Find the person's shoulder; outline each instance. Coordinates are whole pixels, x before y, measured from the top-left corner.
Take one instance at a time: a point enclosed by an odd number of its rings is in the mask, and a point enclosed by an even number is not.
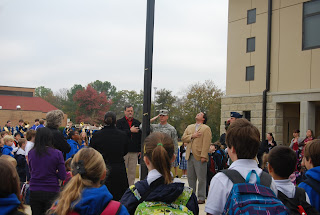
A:
[[[175,131],[176,130],[175,127],[168,123],[167,122],[167,127],[170,129]]]
[[[141,123],[138,119],[134,118],[133,117],[133,122],[136,123],[141,124]]]

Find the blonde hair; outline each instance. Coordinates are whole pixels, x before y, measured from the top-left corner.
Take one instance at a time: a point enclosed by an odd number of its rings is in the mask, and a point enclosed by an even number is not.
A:
[[[5,144],[9,141],[14,141],[14,137],[10,135],[5,135],[7,136],[3,137],[4,143]]]
[[[145,146],[144,151],[145,156],[150,160],[156,170],[158,170],[164,178],[164,183],[167,184],[171,183],[173,180],[170,170],[171,168],[171,162],[172,158],[174,155],[174,145],[171,137],[167,134],[158,132],[154,132],[147,137],[144,142]]]
[[[102,177],[106,170],[106,166],[102,156],[99,152],[92,148],[83,148],[76,154],[72,160],[71,165],[72,172],[73,176],[64,189],[60,194],[58,198],[55,202],[58,201],[58,203],[55,208],[53,204],[54,209],[50,209],[48,213],[53,214],[66,215],[72,210],[71,205],[72,202],[80,200],[82,190],[87,187],[93,187],[98,185]],[[80,166],[80,169],[83,164],[84,170],[79,174],[77,170],[79,166]],[[81,163],[81,165],[78,164]]]
[[[17,164],[17,163],[16,159],[12,157],[9,155],[1,155],[0,160],[5,160],[9,162],[16,168]]]

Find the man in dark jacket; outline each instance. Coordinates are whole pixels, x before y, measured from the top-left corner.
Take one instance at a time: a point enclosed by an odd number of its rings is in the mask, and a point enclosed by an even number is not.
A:
[[[129,186],[133,185],[135,180],[136,171],[136,167],[138,160],[138,156],[140,156],[141,144],[141,132],[139,128],[141,122],[136,119],[133,118],[134,112],[133,107],[132,105],[129,105],[125,106],[124,111],[125,116],[117,121],[117,125],[116,123],[117,128],[125,132],[127,136],[128,140],[128,154],[124,157],[127,170],[128,180]]]

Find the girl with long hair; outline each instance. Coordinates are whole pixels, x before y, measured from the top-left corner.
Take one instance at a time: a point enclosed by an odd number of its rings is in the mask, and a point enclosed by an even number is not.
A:
[[[143,201],[152,202],[157,201],[162,202],[173,207],[173,206],[177,201],[186,203],[179,206],[184,207],[189,211],[194,213],[192,214],[198,214],[199,210],[198,206],[197,199],[191,188],[185,186],[178,178],[174,178],[170,170],[172,163],[175,159],[173,139],[170,136],[164,133],[154,132],[145,139],[144,146],[144,161],[149,171],[147,178],[136,183],[128,189],[122,197],[120,202],[127,207],[130,214],[134,214],[139,204]],[[184,196],[186,199],[179,201],[181,196]]]
[[[24,214],[23,211],[23,206],[19,198],[20,190],[20,183],[19,176],[16,169],[13,164],[9,161],[5,159],[0,159],[0,173],[1,171],[0,178],[0,214],[14,214],[12,215]]]
[[[67,215],[73,212],[83,215],[92,214],[113,214],[108,210],[108,206],[113,197],[105,185],[102,185],[106,177],[106,172],[107,172],[105,163],[101,154],[92,148],[82,148],[73,158],[71,164],[71,171],[73,176],[64,189],[60,194],[58,198],[49,211],[49,214]],[[126,208],[118,203],[118,215],[123,215],[128,214]]]
[[[37,129],[34,148],[29,152],[28,156],[30,175],[30,204],[33,215],[44,214],[50,207],[53,201],[56,197],[60,191],[59,180],[64,180],[66,177],[66,172],[62,152],[57,149],[53,148],[53,135],[49,128],[45,127]]]

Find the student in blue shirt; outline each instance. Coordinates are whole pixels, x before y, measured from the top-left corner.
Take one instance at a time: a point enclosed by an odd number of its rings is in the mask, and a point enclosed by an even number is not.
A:
[[[82,148],[79,144],[78,141],[80,140],[80,136],[78,131],[71,130],[69,133],[69,139],[67,141],[68,144],[70,145],[71,149],[67,154],[66,156],[66,160],[70,158],[71,156],[75,154]]]
[[[14,144],[14,138],[10,135],[6,135],[3,139],[4,141],[4,145],[2,149],[1,148],[2,152],[2,155],[11,155],[9,156],[14,157],[12,145]]]

